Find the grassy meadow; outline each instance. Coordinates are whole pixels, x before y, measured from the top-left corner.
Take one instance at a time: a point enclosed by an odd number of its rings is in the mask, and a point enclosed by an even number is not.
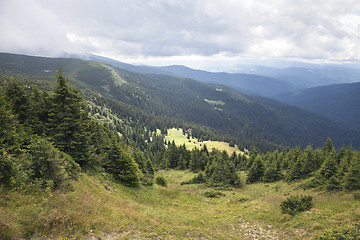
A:
[[[187,135],[183,135],[183,130],[181,129],[171,128],[173,129],[168,129],[168,133],[165,137],[166,142],[167,141],[175,141],[175,144],[179,146],[185,144],[186,148],[189,150],[191,150],[196,147],[196,148],[201,149],[205,144],[210,152],[213,148],[220,150],[220,151],[224,150],[228,152],[229,155],[233,154],[234,151],[238,154],[244,154],[244,152],[240,151],[236,145],[233,147],[229,147],[229,143],[217,141],[210,141],[212,140],[200,142],[197,138],[190,137],[188,140]]]
[[[53,192],[33,190],[29,193],[22,191],[13,191],[9,192],[4,189],[0,190],[0,231],[2,239],[25,239],[30,237],[35,239],[170,239],[314,239],[316,235],[333,227],[352,225],[360,222],[360,200],[355,200],[352,194],[341,192],[332,194],[312,191],[305,191],[297,189],[299,183],[291,184],[280,182],[267,184],[263,183],[248,185],[238,189],[210,189],[203,185],[180,185],[193,177],[193,173],[185,171],[169,170],[155,173],[166,178],[168,182],[168,187],[162,187],[155,184],[147,187],[129,188],[108,179],[106,175],[101,176],[97,175],[85,174],[72,182],[73,191],[57,190]],[[289,195],[305,194],[313,196],[314,207],[310,211],[299,213],[294,216],[281,213],[280,204]],[[223,196],[216,198],[205,197],[210,192],[221,192]],[[247,177],[241,173],[243,180]]]

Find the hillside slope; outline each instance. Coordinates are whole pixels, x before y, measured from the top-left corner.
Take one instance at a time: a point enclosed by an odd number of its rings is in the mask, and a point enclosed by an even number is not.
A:
[[[123,69],[133,72],[168,75],[180,77],[189,78],[206,83],[219,84],[233,88],[241,92],[253,95],[268,96],[272,96],[278,93],[285,92],[302,88],[302,86],[298,86],[298,84],[276,79],[272,77],[264,76],[253,74],[231,73],[219,72],[210,72],[192,69],[184,66],[178,65],[159,67],[141,66],[137,66],[106,58],[94,55],[87,56],[79,56],[86,60],[92,60],[101,62]]]
[[[213,129],[216,137],[229,136],[236,140],[237,145],[244,147],[249,147],[253,144],[262,144],[275,147],[294,146],[305,146],[310,143],[320,147],[327,137],[331,137],[336,147],[352,142],[354,146],[360,146],[360,132],[345,128],[325,118],[300,109],[267,99],[250,97],[220,85],[210,85],[189,79],[163,75],[133,73],[101,63],[76,59],[59,59],[43,58],[9,54],[0,54],[0,73],[11,74],[32,79],[41,79],[51,81],[55,80],[54,74],[61,65],[66,75],[70,76],[74,83],[84,90],[89,89],[95,93],[105,97],[113,99],[134,107],[151,116],[161,116],[184,121],[190,124],[198,124]]]
[[[360,128],[360,110],[359,106],[360,98],[360,82],[357,83],[341,84],[332,85],[307,89],[298,91],[285,93],[275,96],[275,99],[293,105],[336,119],[354,127]]]

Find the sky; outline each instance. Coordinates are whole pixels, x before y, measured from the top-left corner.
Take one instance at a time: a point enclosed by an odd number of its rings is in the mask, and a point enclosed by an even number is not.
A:
[[[360,60],[360,0],[205,0],[49,0],[0,0],[0,52],[7,52],[41,56],[59,57],[68,54],[94,54],[133,64],[142,64],[160,66],[177,64],[212,71],[236,71],[240,64],[269,63],[280,60],[292,60],[315,63],[356,62]]]

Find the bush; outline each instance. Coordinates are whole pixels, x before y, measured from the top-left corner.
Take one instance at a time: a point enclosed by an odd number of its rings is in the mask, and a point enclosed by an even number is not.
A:
[[[360,192],[358,191],[359,192],[355,192],[354,191],[353,196],[355,200],[360,200]]]
[[[218,198],[224,196],[225,196],[225,194],[221,192],[217,191],[208,191],[204,193],[204,196],[210,198]]]
[[[167,187],[167,180],[162,176],[157,176],[155,179],[156,184],[161,185],[159,186]]]
[[[356,225],[354,226],[348,226],[339,228],[335,228],[331,230],[327,231],[326,231],[320,235],[317,236],[317,239],[322,240],[360,240],[360,225]]]
[[[313,205],[312,200],[312,196],[307,196],[301,195],[299,196],[291,196],[289,197],[284,201],[280,204],[283,213],[286,214],[294,215],[298,212],[310,210],[311,209]]]

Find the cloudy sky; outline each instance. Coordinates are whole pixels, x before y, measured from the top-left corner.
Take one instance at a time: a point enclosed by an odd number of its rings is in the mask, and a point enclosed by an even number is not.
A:
[[[280,59],[287,59],[321,63],[326,62],[359,61],[360,55],[360,0],[219,0],[50,0],[0,0],[0,51],[45,56],[60,56],[66,53],[84,54],[89,53],[96,54],[135,64],[162,65],[180,64],[207,70],[230,71],[236,68],[238,64],[257,60]]]

